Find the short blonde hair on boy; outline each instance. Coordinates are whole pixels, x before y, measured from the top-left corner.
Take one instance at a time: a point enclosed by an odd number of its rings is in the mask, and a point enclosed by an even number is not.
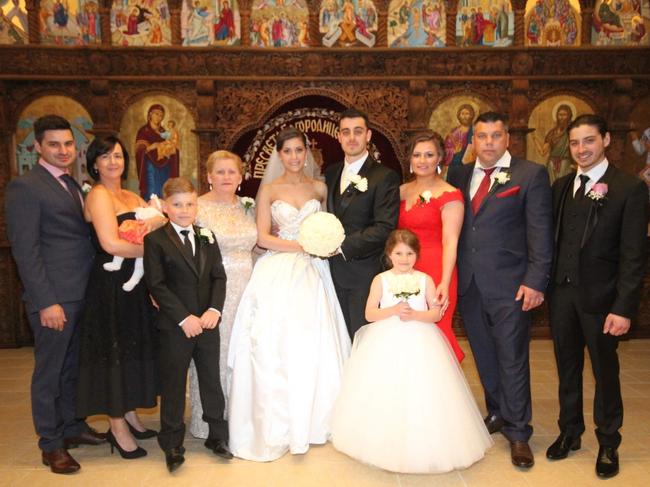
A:
[[[235,164],[241,176],[243,176],[244,172],[244,168],[242,160],[238,155],[232,152],[225,150],[217,150],[209,155],[206,164],[206,169],[208,173],[211,173],[217,160],[227,159],[232,160]]]
[[[162,190],[163,194],[163,198],[166,199],[176,194],[183,193],[196,193],[196,190],[192,182],[187,178],[183,176],[172,178],[168,179],[164,184]]]

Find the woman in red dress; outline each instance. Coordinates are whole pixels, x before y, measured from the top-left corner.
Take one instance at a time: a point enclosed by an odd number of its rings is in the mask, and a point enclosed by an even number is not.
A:
[[[437,287],[436,291],[439,301],[443,303],[448,300],[449,304],[444,316],[437,324],[448,340],[459,362],[464,358],[464,354],[457,341],[452,329],[452,319],[457,301],[457,285],[456,266],[457,245],[464,214],[464,204],[461,192],[444,181],[438,174],[438,168],[445,155],[444,142],[441,136],[433,131],[415,135],[409,147],[410,169],[415,178],[400,187],[400,210],[398,227],[409,229],[417,235],[421,245],[421,254],[414,268],[430,275]]]

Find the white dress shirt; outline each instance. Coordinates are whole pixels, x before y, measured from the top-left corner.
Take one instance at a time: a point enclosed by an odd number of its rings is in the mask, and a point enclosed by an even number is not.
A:
[[[470,184],[470,193],[469,191],[470,200],[474,197],[485,175],[484,169],[477,156]],[[511,155],[507,149],[500,159],[496,163],[493,167],[498,168],[497,170],[493,171],[490,177],[490,188],[492,187],[497,173],[503,170],[509,169],[511,161]]]
[[[584,194],[586,195],[598,181],[602,178],[606,171],[609,165],[608,161],[605,157],[601,162],[596,165],[586,172],[583,172],[579,166],[577,172],[573,185],[573,195],[575,195],[581,183],[580,179],[580,175],[586,175],[590,178],[586,185]]]
[[[194,256],[196,254],[196,250],[195,245],[196,245],[195,238],[195,234],[193,226],[187,227],[182,227],[170,221],[171,224],[174,229],[179,237],[182,243],[184,243],[185,237],[180,232],[185,230],[189,231],[188,237],[192,246],[192,251]]]
[[[340,193],[342,194],[347,188],[350,182],[350,176],[358,174],[358,173],[368,157],[369,154],[367,150],[364,155],[357,160],[351,163],[345,161],[343,169],[341,176],[340,185]]]

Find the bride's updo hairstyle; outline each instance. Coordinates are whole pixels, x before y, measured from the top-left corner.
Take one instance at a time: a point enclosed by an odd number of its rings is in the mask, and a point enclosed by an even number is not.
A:
[[[414,251],[416,255],[416,260],[420,255],[420,243],[415,233],[407,229],[396,229],[389,234],[386,243],[383,256],[385,268],[390,270],[393,266],[389,256],[398,243],[402,243],[406,245]]]
[[[287,127],[281,131],[278,135],[276,139],[276,149],[279,153],[281,151],[286,141],[296,138],[301,139],[306,149],[308,146],[307,139],[304,133],[294,127]]]

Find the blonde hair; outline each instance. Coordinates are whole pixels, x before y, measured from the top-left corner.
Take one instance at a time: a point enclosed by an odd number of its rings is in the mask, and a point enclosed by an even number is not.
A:
[[[192,182],[187,178],[183,176],[172,178],[168,179],[164,184],[162,190],[163,194],[163,198],[166,199],[176,194],[183,193],[196,193],[196,190]]]
[[[206,164],[206,169],[208,173],[212,172],[217,161],[223,159],[228,159],[234,161],[239,172],[243,177],[244,171],[244,166],[241,158],[236,154],[232,152],[225,150],[217,150],[209,155]]]

